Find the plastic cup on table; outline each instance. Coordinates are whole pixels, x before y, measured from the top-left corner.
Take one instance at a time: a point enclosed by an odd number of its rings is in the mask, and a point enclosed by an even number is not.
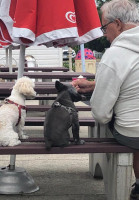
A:
[[[86,77],[84,77],[81,75],[77,77],[73,77],[72,80],[73,81],[79,79],[86,80]]]

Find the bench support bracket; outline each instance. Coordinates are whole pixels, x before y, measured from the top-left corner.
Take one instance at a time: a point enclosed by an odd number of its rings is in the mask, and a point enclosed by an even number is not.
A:
[[[131,186],[134,181],[133,166],[133,154],[131,153],[97,153],[99,154],[92,153],[94,154],[90,154],[89,159],[90,172],[91,172],[93,176],[97,178],[102,178],[103,176],[105,190],[107,196],[107,200],[128,200],[130,195]],[[94,130],[89,129],[89,136],[96,138],[105,137],[110,137],[107,127],[100,125],[96,124],[96,126]],[[101,170],[97,170],[98,165]]]

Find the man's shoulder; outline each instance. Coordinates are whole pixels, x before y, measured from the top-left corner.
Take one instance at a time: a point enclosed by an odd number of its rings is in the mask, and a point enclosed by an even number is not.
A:
[[[115,56],[119,54],[120,54],[121,50],[122,51],[124,50],[120,47],[116,46],[112,46],[106,49],[104,55],[103,53],[103,57],[108,56]]]

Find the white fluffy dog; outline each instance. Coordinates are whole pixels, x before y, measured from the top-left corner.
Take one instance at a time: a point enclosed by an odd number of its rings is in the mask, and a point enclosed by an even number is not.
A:
[[[22,77],[17,80],[15,86],[14,84],[13,89],[10,96],[4,100],[4,104],[0,107],[0,146],[13,146],[18,145],[22,142],[18,139],[24,139],[28,138],[28,136],[24,134],[23,130],[25,122],[26,112],[25,102],[26,98],[30,98],[31,99],[35,97],[36,96],[36,92],[34,90],[35,83],[29,78],[27,77]]]

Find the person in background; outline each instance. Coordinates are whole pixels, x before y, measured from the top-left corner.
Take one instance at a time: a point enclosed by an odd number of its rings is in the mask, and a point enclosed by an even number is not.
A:
[[[101,8],[102,18],[102,25],[101,30],[103,31],[104,35],[111,44],[110,48],[106,50],[97,68],[96,76],[95,81],[79,80],[72,81],[72,85],[76,88],[78,92],[84,93],[89,92],[93,92],[90,102],[92,109],[92,114],[95,120],[100,123],[105,124],[109,124],[110,129],[113,135],[119,143],[135,149],[139,149],[139,11],[135,2],[128,0],[112,0],[109,2],[104,3]],[[139,151],[134,154],[133,165],[136,181],[133,188],[131,192],[131,198],[135,199],[139,199]]]

